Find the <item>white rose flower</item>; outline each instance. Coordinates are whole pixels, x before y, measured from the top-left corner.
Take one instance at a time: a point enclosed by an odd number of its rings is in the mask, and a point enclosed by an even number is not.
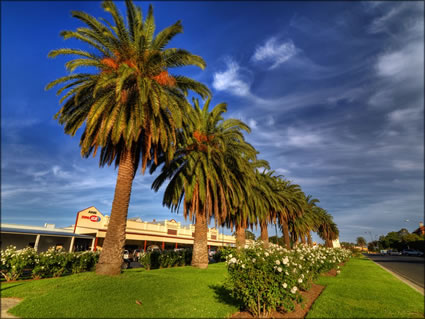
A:
[[[300,278],[298,279],[298,283],[302,283],[303,280]]]
[[[282,268],[280,267],[277,268],[278,272],[282,272]]]
[[[297,287],[293,287],[291,290],[291,293],[295,294],[298,289]]]
[[[267,252],[265,252],[265,256],[268,257],[269,255],[269,253]]]
[[[278,260],[275,261],[276,265],[280,265],[280,261]]]
[[[287,288],[287,284],[285,283],[284,282],[282,286],[284,287],[282,288]]]
[[[253,257],[252,262],[255,263],[256,261],[255,257],[254,259]]]
[[[285,273],[286,275],[290,275],[289,274],[286,270]]]

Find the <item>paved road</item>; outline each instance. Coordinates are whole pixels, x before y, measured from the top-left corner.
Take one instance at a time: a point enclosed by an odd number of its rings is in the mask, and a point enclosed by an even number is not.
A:
[[[424,288],[424,257],[395,256],[386,256],[374,255],[370,254],[366,256],[378,263],[384,267],[392,271],[400,276],[405,278],[417,285]]]

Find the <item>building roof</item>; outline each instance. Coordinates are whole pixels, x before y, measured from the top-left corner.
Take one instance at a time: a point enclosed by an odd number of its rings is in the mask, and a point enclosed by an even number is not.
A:
[[[87,238],[91,239],[95,237],[94,236],[86,235],[75,234],[71,232],[64,231],[48,230],[32,229],[28,228],[10,227],[1,227],[0,233],[15,233],[24,234],[39,235],[37,234],[51,236],[68,237]]]

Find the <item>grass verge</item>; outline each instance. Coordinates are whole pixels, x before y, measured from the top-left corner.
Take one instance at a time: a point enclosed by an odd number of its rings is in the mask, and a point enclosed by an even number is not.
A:
[[[309,312],[306,318],[424,318],[424,300],[423,295],[399,280],[381,268],[372,261],[364,257],[351,259],[344,267],[340,275],[333,277],[321,277],[316,283],[327,286]]]
[[[9,312],[19,317],[26,318],[159,318],[172,317],[197,318],[208,317],[225,318],[240,309],[230,302],[226,302],[226,298],[220,289],[225,279],[226,267],[224,263],[210,265],[206,271],[189,267],[184,267],[146,271],[142,268],[126,270],[120,277],[112,277],[98,276],[93,272],[48,279],[10,283],[2,283],[1,292],[2,297],[18,297],[25,299]],[[141,305],[137,304],[136,300],[141,301]]]
[[[1,296],[25,298],[9,312],[21,318],[175,318],[225,318],[238,311],[239,307],[228,295],[222,287],[227,273],[225,263],[211,264],[207,270],[203,270],[187,267],[153,270],[135,269],[126,270],[120,277],[110,277],[98,276],[93,272],[48,279],[1,284]],[[366,258],[352,258],[344,267],[338,277],[321,277],[316,283],[327,286],[308,314],[307,318],[424,318],[424,301],[422,295],[394,277]],[[136,300],[140,301],[141,305],[137,304]]]

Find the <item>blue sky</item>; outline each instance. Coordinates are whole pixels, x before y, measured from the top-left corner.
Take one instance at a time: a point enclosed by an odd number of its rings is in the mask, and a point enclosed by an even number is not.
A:
[[[236,117],[248,123],[253,130],[246,138],[260,151],[260,157],[269,161],[274,170],[301,186],[305,192],[320,200],[320,206],[332,214],[339,227],[342,241],[354,241],[357,236],[373,237],[405,227],[412,231],[424,217],[424,2],[419,2],[183,2],[153,2],[157,31],[181,19],[185,32],[177,37],[168,46],[184,48],[203,57],[208,62],[205,72],[190,66],[184,72],[209,86],[213,92],[213,104],[228,102],[228,117]],[[111,209],[117,171],[112,167],[98,168],[98,158],[82,159],[79,152],[79,136],[69,137],[52,117],[60,108],[54,91],[43,91],[47,83],[66,74],[64,64],[67,58],[47,59],[49,50],[65,47],[81,47],[80,43],[60,38],[59,31],[76,29],[82,24],[70,15],[70,10],[83,10],[97,17],[108,17],[97,1],[60,2],[3,2],[1,6],[1,113],[1,220],[7,223],[41,225],[47,221],[60,227],[73,224],[77,211],[93,205],[106,215]],[[144,220],[173,218],[184,222],[182,215],[172,214],[162,206],[162,192],[155,193],[149,189],[154,176],[139,174],[135,177],[128,217],[140,216]],[[135,2],[146,12],[148,3]],[[117,5],[124,13],[124,2]]]

